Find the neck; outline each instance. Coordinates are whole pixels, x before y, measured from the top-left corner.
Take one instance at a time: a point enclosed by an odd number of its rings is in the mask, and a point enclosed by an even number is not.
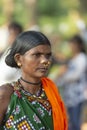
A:
[[[27,84],[33,85],[37,86],[35,85],[41,85],[41,81],[37,82],[32,82],[28,81],[21,77],[20,80],[21,80]]]
[[[38,90],[39,89],[40,89],[42,85],[41,81],[37,83],[38,82],[34,83],[24,80],[22,77],[21,79],[20,77],[19,82],[22,86],[24,90],[31,93],[31,94],[35,94]]]
[[[78,52],[77,52],[73,54],[73,57],[75,57],[80,53]]]

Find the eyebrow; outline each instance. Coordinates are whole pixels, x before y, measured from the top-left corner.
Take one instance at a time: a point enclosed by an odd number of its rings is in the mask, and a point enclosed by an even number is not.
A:
[[[32,53],[35,54],[47,54],[52,55],[52,52],[48,52],[46,53],[37,51],[37,52]]]
[[[52,55],[52,51],[44,52],[46,53],[39,51],[41,50],[36,50],[30,53],[33,54],[44,54],[42,55],[47,54]],[[27,54],[28,54],[28,52],[24,53]]]

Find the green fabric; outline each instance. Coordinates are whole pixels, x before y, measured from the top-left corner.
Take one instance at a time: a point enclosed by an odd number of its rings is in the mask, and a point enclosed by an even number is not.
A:
[[[8,108],[5,118],[4,123],[5,124],[2,129],[3,130],[53,130],[53,124],[52,113],[51,106],[49,102],[46,97],[45,92],[43,98],[41,98],[41,99],[37,97],[27,96],[20,90],[15,90],[11,97],[11,100],[9,105]]]

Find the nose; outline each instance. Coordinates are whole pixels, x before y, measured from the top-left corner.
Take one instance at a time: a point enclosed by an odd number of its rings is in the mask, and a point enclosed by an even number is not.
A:
[[[49,59],[45,56],[44,55],[41,59],[41,64],[44,64],[44,66],[49,66],[51,64],[51,60]]]

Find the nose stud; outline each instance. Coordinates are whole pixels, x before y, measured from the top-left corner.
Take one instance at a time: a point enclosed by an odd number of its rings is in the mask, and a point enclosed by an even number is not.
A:
[[[44,63],[44,66],[47,67],[52,63],[49,61],[46,63]]]

